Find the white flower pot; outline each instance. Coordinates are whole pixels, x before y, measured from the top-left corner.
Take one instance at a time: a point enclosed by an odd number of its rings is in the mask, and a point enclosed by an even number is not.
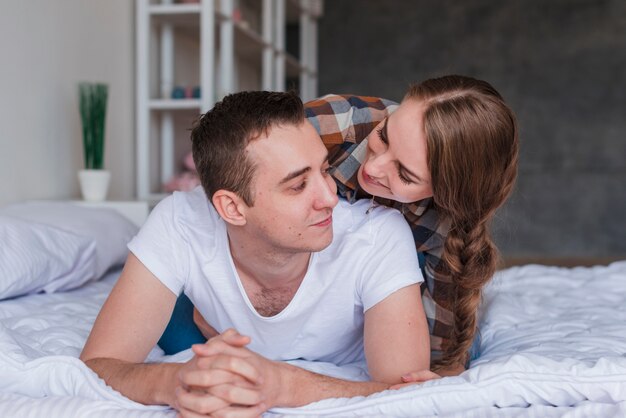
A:
[[[80,170],[78,174],[81,191],[84,200],[89,201],[105,201],[108,190],[111,175],[109,171],[105,170],[98,170],[88,169],[86,170]]]

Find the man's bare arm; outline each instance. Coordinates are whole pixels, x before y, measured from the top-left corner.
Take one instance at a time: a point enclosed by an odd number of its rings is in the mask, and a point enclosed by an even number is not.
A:
[[[180,364],[142,364],[162,333],[169,319],[177,297],[159,281],[134,255],[130,253],[121,275],[100,312],[80,357],[83,361],[112,387],[131,399],[144,404],[170,404],[175,400],[174,392],[177,374]]]
[[[181,365],[177,363],[147,364],[126,362],[121,360],[109,358],[93,358],[85,361],[86,365],[97,373],[109,385],[130,399],[146,405],[168,405],[173,406],[175,401],[175,388],[177,380],[177,375]]]
[[[388,389],[391,385],[387,383],[371,381],[367,382],[357,382],[344,380],[331,377],[312,372],[293,366],[284,363],[283,366],[288,366],[285,374],[287,381],[285,387],[289,389],[279,395],[277,406],[297,407],[301,406],[324,399],[331,398],[351,397],[358,396],[365,396]]]

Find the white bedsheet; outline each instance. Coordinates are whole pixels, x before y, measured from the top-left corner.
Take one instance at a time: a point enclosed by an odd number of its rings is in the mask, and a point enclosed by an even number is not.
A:
[[[298,409],[274,409],[267,416],[384,416],[509,417],[626,417],[626,261],[606,267],[566,269],[531,266],[510,269],[499,273],[485,292],[481,322],[481,355],[464,374],[394,391],[387,391],[367,397],[325,400]],[[161,407],[148,407],[132,402],[108,387],[77,358],[99,309],[119,272],[114,272],[105,280],[68,293],[32,295],[0,303],[0,417],[151,417],[174,417],[174,411]],[[360,377],[358,368],[340,369],[321,364],[305,364],[309,368],[354,378]],[[153,360],[169,360],[156,348],[149,357]]]

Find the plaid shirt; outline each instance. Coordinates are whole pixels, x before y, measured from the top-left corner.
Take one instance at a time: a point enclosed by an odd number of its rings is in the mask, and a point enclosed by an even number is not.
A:
[[[398,107],[397,103],[380,98],[357,96],[328,95],[305,104],[306,116],[317,130],[329,151],[329,161],[333,168],[331,172],[338,186],[338,193],[352,203],[359,197],[372,197],[360,189],[357,179],[357,172],[366,155],[367,138],[377,125]],[[386,199],[375,198],[376,202],[396,208],[402,212],[411,227],[417,251],[423,254],[422,264],[425,280],[421,288],[423,302],[429,326],[431,349],[431,361],[440,358],[442,349],[452,331],[453,317],[451,310],[450,281],[441,258],[443,247],[449,226],[448,222],[441,220],[433,207],[431,198],[408,204],[404,204]]]

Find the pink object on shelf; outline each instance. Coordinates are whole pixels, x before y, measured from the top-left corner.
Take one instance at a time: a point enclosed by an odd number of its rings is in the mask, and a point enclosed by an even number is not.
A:
[[[189,152],[184,158],[184,167],[192,171],[196,171],[195,162],[194,164],[193,156],[191,152]]]
[[[163,189],[167,192],[180,191],[188,191],[192,190],[200,184],[199,176],[194,172],[183,172],[176,176],[171,180],[163,185]]]
[[[201,184],[194,164],[192,153],[190,152],[184,156],[183,162],[184,168],[187,170],[175,176],[168,182],[163,185],[164,192],[183,191],[189,191]]]

